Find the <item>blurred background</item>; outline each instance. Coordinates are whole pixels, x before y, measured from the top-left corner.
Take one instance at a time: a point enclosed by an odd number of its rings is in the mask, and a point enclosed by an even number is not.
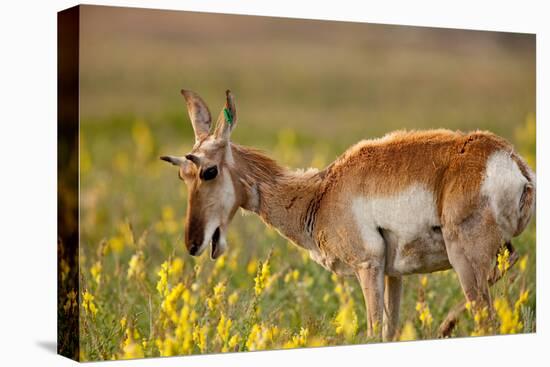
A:
[[[169,169],[155,162],[159,154],[184,154],[193,143],[192,130],[179,89],[186,88],[198,92],[209,105],[213,116],[217,116],[223,105],[225,89],[231,89],[236,96],[240,117],[239,126],[231,137],[236,143],[261,147],[286,165],[299,167],[324,166],[360,139],[377,137],[395,129],[447,128],[464,130],[487,129],[515,142],[517,128],[535,113],[535,35],[336,22],[105,7],[83,6],[81,22],[81,102],[80,109],[82,136],[94,163],[94,176],[101,174],[110,180],[117,180],[113,165],[127,161],[129,169],[152,160],[164,179]],[[127,185],[119,200],[135,192],[135,182]],[[170,189],[157,193],[162,199],[175,198]],[[146,166],[140,166],[146,181]],[[173,181],[169,188],[176,188],[180,184]]]
[[[222,109],[226,88],[235,92],[240,123],[231,137],[234,142],[263,149],[282,164],[293,167],[324,167],[359,139],[378,137],[395,129],[447,128],[464,130],[487,129],[510,140],[535,168],[535,35],[385,25],[88,6],[81,7],[80,87],[81,147],[81,241],[83,286],[93,292],[100,306],[119,318],[131,314],[141,328],[148,331],[152,313],[150,295],[126,288],[124,281],[126,268],[138,249],[144,254],[145,277],[153,291],[160,265],[170,255],[191,263],[211,267],[204,259],[191,259],[182,248],[186,190],[175,169],[157,159],[162,154],[184,155],[193,145],[193,135],[180,88],[197,91],[209,105],[214,117]],[[240,270],[264,258],[273,246],[273,269],[297,268],[320,285],[332,284],[330,275],[316,265],[301,259],[300,252],[267,228],[255,216],[237,217],[230,229],[230,250],[241,254],[235,260]],[[309,322],[322,324],[317,315],[329,318],[339,309],[338,299],[323,301],[325,292],[306,292],[301,311],[309,311],[307,320],[295,317],[272,321],[296,330]],[[456,279],[434,281],[439,302],[433,313],[438,322],[462,295]],[[523,253],[529,252],[529,281],[533,288],[529,301],[534,308],[534,224],[520,246]],[[416,289],[405,295],[403,320],[415,320]],[[105,356],[118,346],[115,340],[107,352],[96,346],[90,338],[84,352],[88,358]],[[244,289],[251,285],[248,272],[242,270],[242,279],[235,275],[230,279],[235,289]],[[361,293],[358,287],[353,293],[359,321],[363,321]],[[266,317],[276,309],[266,301],[263,311]],[[104,335],[100,325],[83,331]],[[95,280],[100,262],[101,283]],[[465,323],[460,335],[470,335]]]

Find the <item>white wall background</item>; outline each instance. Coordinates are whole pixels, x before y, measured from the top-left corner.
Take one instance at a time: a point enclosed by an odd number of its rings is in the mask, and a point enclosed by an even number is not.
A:
[[[68,365],[72,362],[55,354],[56,322],[56,11],[78,4],[73,1],[49,0],[45,1],[6,1],[2,3],[0,13],[0,309],[0,365]],[[105,365],[165,366],[169,365],[203,366],[212,365],[239,366],[264,366],[299,365],[332,366],[396,364],[431,366],[467,366],[471,365],[516,366],[524,365],[544,358],[550,344],[550,311],[549,294],[550,258],[548,228],[544,226],[549,217],[546,179],[548,170],[549,145],[550,75],[550,35],[548,16],[544,1],[410,1],[377,1],[370,4],[364,1],[298,1],[176,0],[118,1],[95,1],[95,4],[147,7],[229,13],[414,25],[537,33],[537,171],[538,193],[537,280],[537,335],[457,339],[449,341],[416,342],[238,354],[168,358],[127,362],[106,362]]]

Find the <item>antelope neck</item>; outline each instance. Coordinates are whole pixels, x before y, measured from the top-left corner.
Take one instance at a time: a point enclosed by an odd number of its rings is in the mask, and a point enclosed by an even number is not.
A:
[[[245,188],[243,208],[254,212],[259,215],[264,222],[278,230],[281,234],[301,247],[308,248],[313,247],[312,236],[316,213],[320,203],[319,194],[322,181],[321,176],[315,169],[292,171],[280,166],[273,160],[259,152],[250,148],[234,147],[233,152],[238,171],[241,172],[241,182]]]

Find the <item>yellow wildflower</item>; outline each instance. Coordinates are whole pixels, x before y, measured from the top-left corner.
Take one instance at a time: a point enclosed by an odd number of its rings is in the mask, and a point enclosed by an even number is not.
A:
[[[208,297],[206,300],[206,302],[207,306],[210,311],[214,311],[215,307],[216,307],[216,303],[214,298],[212,297]]]
[[[163,340],[159,338],[157,338],[156,343],[157,347],[159,350],[160,356],[172,356],[177,355],[179,354],[176,339],[171,336],[169,336]]]
[[[308,338],[307,346],[310,347],[318,347],[327,345],[327,342],[320,336],[314,336],[310,338]]]
[[[510,265],[509,260],[510,254],[509,250],[505,247],[502,247],[498,254],[497,259],[497,265],[499,270],[501,274],[503,274],[509,269]]]
[[[286,342],[283,346],[283,348],[295,348],[302,347],[306,346],[308,338],[309,332],[310,331],[306,328],[301,328],[299,333],[295,335],[293,335],[291,340]]]
[[[90,314],[93,316],[97,315],[98,310],[97,306],[94,303],[94,296],[86,290],[83,293],[82,306],[86,313],[86,314]]]
[[[261,332],[261,328],[258,324],[254,324],[251,329],[248,338],[246,342],[246,346],[249,351],[257,350],[258,343],[259,338],[260,340]]]
[[[420,283],[423,288],[426,288],[428,283],[428,277],[425,275],[421,277],[420,282]]]
[[[131,226],[129,222],[123,222],[118,225],[118,229],[122,240],[123,240],[125,244],[129,246],[133,246],[135,242],[133,232]]]
[[[208,326],[206,325],[201,326],[197,325],[195,325],[193,332],[193,340],[198,347],[200,349],[201,353],[205,353],[207,349],[207,340]]]
[[[249,275],[253,275],[256,274],[257,270],[258,264],[257,260],[254,258],[255,259],[251,259],[247,266],[247,272]]]
[[[285,276],[284,281],[285,283],[289,283],[291,281],[296,282],[299,278],[299,274],[300,276],[299,270],[292,270],[294,271],[289,271]]]
[[[192,353],[194,345],[193,340],[193,320],[194,316],[190,305],[184,302],[180,309],[179,313],[173,314],[171,318],[172,323],[176,326],[175,331],[175,335],[177,343],[179,350],[179,354],[188,354]],[[180,283],[176,288],[181,288],[179,287],[184,285]],[[175,301],[181,298],[176,295]],[[180,295],[184,292],[182,291]]]
[[[233,321],[229,318],[225,318],[227,317],[222,313],[221,317],[216,329],[220,338],[221,339],[223,344],[226,344],[229,338],[229,332],[232,322]]]
[[[270,271],[270,267],[268,262],[266,262],[262,264],[261,263],[258,269],[257,275],[255,278],[255,293],[256,295],[260,295],[265,288],[268,287],[269,283]]]
[[[229,340],[227,344],[229,350],[235,350],[236,346],[237,347],[240,340],[240,336],[238,334],[234,334]]]
[[[230,337],[230,330],[232,323],[232,319],[228,318],[223,314],[222,314],[219,322],[217,328],[217,333],[220,338],[222,347],[221,350],[223,352],[227,352],[235,349],[235,347],[238,343],[239,339],[239,335],[235,334]]]
[[[522,257],[519,263],[519,268],[522,273],[526,271],[528,260],[528,255],[526,255]]]
[[[177,325],[179,318],[177,311],[177,307],[176,302],[181,299],[181,296],[184,290],[184,286],[182,283],[178,283],[175,287],[173,287],[171,291],[167,293],[164,300],[161,305],[161,308],[173,323]]]
[[[224,255],[220,257],[216,260],[216,261],[214,266],[217,271],[221,270],[225,267],[226,261],[226,256]]]
[[[178,257],[176,257],[171,261],[170,266],[168,270],[168,274],[173,277],[175,277],[181,275],[184,267],[184,263],[182,259]]]
[[[162,207],[162,219],[166,220],[170,220],[174,218],[174,211],[172,207],[167,205]]]
[[[475,302],[471,302],[469,308],[469,312],[473,313],[474,323],[475,325],[473,330],[470,335],[473,336],[481,336],[490,334],[492,332],[492,328],[489,323],[489,318],[488,309],[486,306],[482,308],[476,306]]]
[[[416,331],[412,322],[411,321],[407,321],[404,326],[401,332],[401,334],[399,338],[400,341],[407,341],[416,340],[417,336]]]
[[[423,327],[430,327],[433,321],[433,317],[432,316],[428,305],[424,302],[417,302],[416,306],[416,310],[418,313],[419,320],[421,321]]]
[[[91,266],[90,272],[95,282],[99,285],[101,281],[101,277],[102,265],[100,261],[96,261],[92,267]]]
[[[127,318],[124,316],[120,321],[121,328],[124,329],[126,328],[127,322]]]
[[[334,323],[336,328],[335,330],[337,334],[343,334],[347,340],[351,339],[356,335],[358,328],[358,322],[357,315],[354,309],[354,304],[353,300],[350,296],[341,306],[334,320]]]
[[[295,342],[296,344],[301,346],[305,346],[307,342],[307,338],[309,334],[309,330],[306,328],[300,328],[300,333],[292,338]]]
[[[112,250],[115,253],[119,254],[123,251],[125,244],[124,245],[124,240],[123,238],[119,236],[114,236],[116,237],[112,237],[109,241],[109,246]]]
[[[127,278],[130,279],[134,278],[137,280],[143,280],[145,276],[144,254],[140,249],[137,253],[132,256],[129,262],[129,266],[127,274]]]
[[[126,359],[143,358],[144,356],[143,345],[135,341],[139,338],[139,334],[136,329],[132,330],[127,327],[126,332],[126,337],[123,343],[121,359]]]
[[[525,304],[527,302],[529,294],[529,292],[530,291],[526,290],[522,292],[521,292],[518,299],[515,303],[514,308],[514,312],[518,313],[519,314],[521,310],[521,306]]]
[[[494,302],[494,307],[499,318],[500,324],[499,330],[501,334],[514,334],[519,332],[523,329],[523,325],[520,321],[520,317],[519,312],[514,312],[510,307],[507,301],[503,298],[498,297]]]
[[[219,282],[214,286],[213,291],[213,296],[207,298],[206,302],[209,310],[214,311],[217,306],[222,303],[224,295],[226,290],[226,286],[224,282]]]
[[[228,304],[230,305],[234,305],[237,301],[239,296],[237,291],[235,291],[231,293],[231,294],[228,298]]]
[[[226,286],[224,282],[220,282],[213,288],[214,292],[214,296],[217,298],[221,298],[225,294]]]
[[[156,288],[160,295],[162,296],[166,296],[168,292],[168,266],[169,266],[167,261],[165,261],[162,265],[161,263],[161,268],[159,272],[158,271],[159,280],[157,283]]]
[[[258,324],[254,324],[252,327],[246,342],[245,344],[248,351],[261,350],[266,349],[270,343],[272,343],[274,338],[278,335],[279,331],[276,326],[270,327],[266,325]]]
[[[349,288],[345,282],[340,282],[337,276],[333,274],[331,277],[335,285],[334,291],[338,297],[340,304],[339,310],[333,322],[337,334],[343,334],[345,338],[349,341],[356,335],[358,328],[358,321],[353,299],[349,293]]]

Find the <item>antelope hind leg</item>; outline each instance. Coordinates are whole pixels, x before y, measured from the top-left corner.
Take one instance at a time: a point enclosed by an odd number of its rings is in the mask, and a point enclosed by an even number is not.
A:
[[[466,308],[466,302],[462,301],[450,310],[443,322],[440,325],[438,331],[438,337],[443,338],[450,337],[453,330],[457,323],[458,318],[462,312],[464,312]],[[495,264],[488,278],[489,286],[493,285],[501,279],[503,275],[498,269],[498,264]],[[507,241],[506,246],[510,252],[509,265],[511,269],[515,265],[519,258],[519,256],[512,244]]]

